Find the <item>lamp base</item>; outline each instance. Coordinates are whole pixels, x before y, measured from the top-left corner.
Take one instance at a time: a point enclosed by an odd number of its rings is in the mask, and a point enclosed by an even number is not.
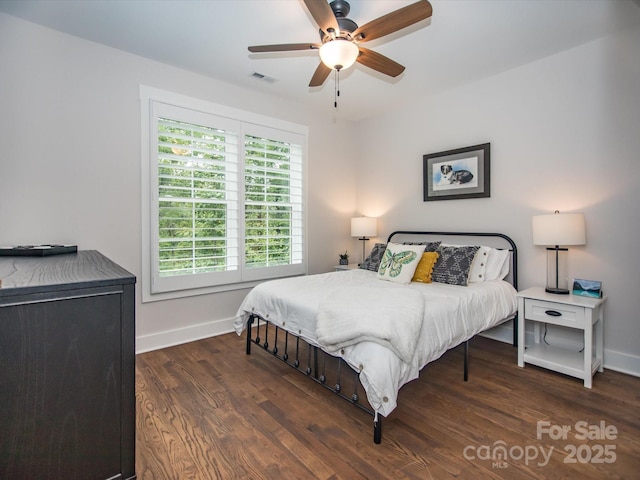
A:
[[[569,294],[567,268],[567,259],[568,249],[557,246],[553,248],[547,248],[547,279],[545,291],[554,294]]]
[[[364,263],[365,257],[365,249],[366,241],[367,241],[370,239],[363,236],[364,237],[359,238],[359,240],[363,242],[362,245],[362,263]]]
[[[546,287],[545,290],[545,292],[555,294],[561,294],[566,295],[564,294],[568,294],[571,292],[569,290],[560,288]]]

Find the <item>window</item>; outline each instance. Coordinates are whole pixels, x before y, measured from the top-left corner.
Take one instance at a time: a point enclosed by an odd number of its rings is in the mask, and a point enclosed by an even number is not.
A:
[[[302,244],[294,239],[302,240],[302,179],[301,146],[251,135],[246,135],[244,140],[245,144],[244,180],[245,194],[245,266],[250,269],[301,263],[302,259]]]
[[[143,301],[153,300],[155,296],[181,296],[210,291],[247,286],[247,282],[305,273],[304,242],[304,153],[306,149],[306,127],[287,124],[283,130],[283,122],[147,88],[141,87],[143,127],[143,149],[143,196],[149,198],[143,225],[143,256],[149,264],[143,266],[149,277],[143,279]]]

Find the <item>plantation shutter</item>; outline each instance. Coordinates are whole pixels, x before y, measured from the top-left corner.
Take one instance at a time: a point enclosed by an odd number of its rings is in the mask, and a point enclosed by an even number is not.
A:
[[[306,134],[250,123],[152,99],[149,104],[149,179],[150,295],[214,287],[305,273],[304,244],[304,163]]]
[[[155,233],[154,258],[156,267],[152,281],[152,291],[167,291],[236,282],[241,279],[239,259],[240,250],[239,213],[239,171],[238,122],[195,111],[191,111],[156,102],[153,107],[156,146],[152,150],[156,156],[156,181],[150,184],[158,186],[154,196],[158,212],[151,230]]]
[[[303,138],[298,135],[269,128],[253,126],[246,126],[244,138],[244,247],[245,279],[259,279],[271,276],[304,273],[303,260],[303,177],[302,150]]]

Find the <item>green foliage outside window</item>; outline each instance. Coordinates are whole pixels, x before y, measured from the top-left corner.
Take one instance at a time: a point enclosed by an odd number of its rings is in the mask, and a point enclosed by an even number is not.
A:
[[[235,208],[235,204],[228,192],[238,191],[234,183],[237,174],[229,170],[229,162],[237,162],[235,155],[227,155],[227,132],[168,119],[159,119],[158,130],[159,263],[160,276],[164,276],[223,271],[229,268],[229,230],[237,230],[237,225],[231,225],[229,208]],[[285,265],[292,262],[292,226],[294,222],[294,210],[292,206],[291,149],[288,143],[247,135],[245,139],[244,180],[244,231],[245,267],[252,268]]]
[[[245,141],[245,260],[247,267],[262,267],[287,264],[291,262],[291,238],[292,210],[290,194],[290,148],[289,144],[251,136],[246,136]]]
[[[208,127],[192,125],[162,118],[159,125],[158,170],[159,219],[159,268],[161,276],[190,273],[221,271],[226,269],[227,204],[226,197],[225,134]]]

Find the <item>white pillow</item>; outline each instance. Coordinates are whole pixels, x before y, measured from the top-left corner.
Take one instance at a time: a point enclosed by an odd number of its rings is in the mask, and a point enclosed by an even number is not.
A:
[[[485,281],[498,280],[504,279],[509,274],[509,262],[510,254],[509,250],[501,250],[492,248],[489,253],[487,263],[485,277]]]
[[[487,265],[491,248],[486,246],[480,246],[472,262],[468,278],[468,283],[477,283],[485,281]]]
[[[379,267],[377,278],[397,283],[406,284],[410,283],[424,251],[425,245],[408,245],[389,243],[386,249]]]
[[[471,283],[477,283],[485,281],[498,280],[502,280],[508,275],[510,267],[510,251],[486,246],[480,246],[472,263],[468,281]],[[482,262],[483,258],[486,261]],[[483,267],[482,263],[486,264]]]

